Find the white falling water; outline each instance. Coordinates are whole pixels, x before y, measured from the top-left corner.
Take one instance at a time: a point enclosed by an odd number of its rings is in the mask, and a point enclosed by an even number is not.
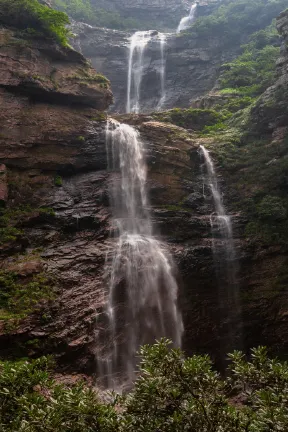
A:
[[[197,3],[193,3],[190,10],[189,16],[183,17],[180,22],[179,24],[176,32],[179,33],[185,30],[191,26],[195,18],[195,14],[197,7]]]
[[[143,76],[145,72],[145,50],[151,40],[159,44],[160,59],[161,63],[159,72],[160,78],[161,94],[157,109],[160,109],[165,100],[165,72],[166,64],[165,55],[166,35],[162,33],[151,31],[139,31],[133,34],[131,38],[129,52],[128,70],[127,89],[127,96],[126,113],[139,113],[141,110],[141,87]]]
[[[222,241],[224,241],[224,250],[227,260],[233,262],[236,258],[231,217],[232,216],[227,215],[223,203],[221,193],[218,183],[216,174],[213,162],[208,151],[204,146],[200,146],[201,151],[204,157],[206,169],[207,169],[207,185],[210,189],[212,194],[216,214],[212,214],[210,218],[212,230],[214,228],[220,231],[220,236]],[[215,240],[214,238],[213,244],[214,250],[216,247]]]
[[[210,215],[210,222],[211,226],[213,254],[218,282],[220,285],[219,295],[220,307],[222,311],[222,318],[226,323],[227,328],[226,345],[223,349],[225,353],[236,348],[240,349],[242,344],[242,333],[241,306],[239,288],[237,279],[238,267],[238,263],[234,241],[231,216],[226,214],[218,181],[213,162],[208,151],[203,145],[199,147],[204,158],[207,175],[204,178],[204,198],[205,196],[205,187],[209,188],[211,192],[214,204],[215,212]]]
[[[173,340],[175,346],[180,346],[183,329],[182,319],[177,307],[177,299],[178,289],[176,280],[173,274],[173,263],[163,244],[153,237],[146,186],[146,179],[147,175],[143,147],[139,134],[133,127],[110,120],[107,127],[107,145],[110,155],[113,171],[120,170],[114,179],[111,194],[116,236],[113,254],[107,258],[107,267],[109,271],[109,293],[107,309],[109,332],[104,336],[108,348],[103,354],[103,358],[98,360],[99,373],[107,380],[103,384],[111,388],[117,388],[124,383],[128,385],[132,383],[135,377],[136,362],[136,354],[141,344],[152,343],[164,336]]]
[[[162,33],[159,34],[160,45],[161,61],[160,72],[160,76],[161,94],[159,102],[157,106],[157,110],[161,110],[164,104],[166,96],[165,88],[166,68],[165,50],[166,40],[166,35]]]
[[[131,38],[129,56],[128,73],[127,96],[127,105],[126,109],[127,113],[134,112],[139,114],[140,108],[140,95],[141,85],[143,74],[144,69],[143,58],[144,50],[148,43],[151,39],[152,35],[150,31],[139,31],[134,34]]]

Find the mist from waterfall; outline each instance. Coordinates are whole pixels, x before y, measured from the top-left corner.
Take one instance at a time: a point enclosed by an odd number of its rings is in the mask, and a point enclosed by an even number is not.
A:
[[[107,330],[103,335],[104,348],[102,354],[98,359],[98,370],[103,385],[109,388],[119,389],[122,384],[130,386],[135,378],[136,362],[136,354],[140,346],[147,343],[153,343],[161,337],[166,337],[172,340],[175,346],[180,346],[183,329],[182,319],[177,306],[178,286],[174,275],[173,262],[164,245],[158,240],[153,235],[146,185],[147,172],[143,145],[138,132],[131,126],[110,120],[106,132],[109,163],[114,176],[110,192],[113,212],[114,236],[111,252],[107,254],[106,264],[109,292],[107,306]]]
[[[151,31],[138,31],[132,35],[130,42],[129,53],[128,68],[127,91],[126,113],[137,113],[141,112],[141,87],[142,81],[145,71],[145,51],[150,41],[156,42],[159,46],[160,60],[160,67],[158,73],[160,76],[160,96],[158,104],[156,104],[156,109],[161,109],[165,100],[165,77],[166,61],[165,57],[166,35],[162,33]]]
[[[195,18],[195,14],[197,7],[197,3],[193,3],[191,7],[190,12],[188,16],[182,18],[180,22],[176,31],[178,33],[185,30],[191,26]]]
[[[226,352],[237,347],[240,348],[242,335],[241,322],[241,306],[239,288],[237,277],[238,269],[238,261],[234,242],[232,222],[231,216],[227,214],[224,206],[221,191],[217,179],[217,175],[213,161],[207,149],[201,145],[200,150],[204,158],[206,173],[204,176],[203,189],[205,198],[205,187],[209,189],[211,193],[215,210],[210,216],[210,221],[212,237],[212,244],[213,254],[217,278],[220,285],[220,306],[223,307],[223,321],[225,318],[225,313],[227,322],[230,327],[229,331],[231,335]],[[233,335],[233,326],[237,327],[237,336]]]

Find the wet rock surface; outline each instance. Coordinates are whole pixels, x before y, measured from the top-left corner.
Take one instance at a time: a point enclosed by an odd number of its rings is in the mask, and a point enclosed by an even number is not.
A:
[[[0,182],[1,200],[11,212],[27,204],[32,207],[18,217],[14,226],[20,230],[17,238],[2,243],[0,269],[16,273],[20,280],[45,272],[55,278],[55,299],[41,303],[39,310],[9,327],[4,319],[0,322],[1,357],[36,355],[51,353],[55,355],[60,369],[70,372],[78,371],[91,374],[96,371],[97,335],[105,324],[104,307],[106,296],[105,259],[114,246],[114,240],[109,238],[111,223],[108,192],[111,179],[119,174],[108,170],[105,138],[106,116],[101,110],[111,102],[110,90],[101,88],[100,94],[92,89],[90,95],[94,101],[84,104],[85,95],[78,86],[65,87],[64,74],[71,74],[83,65],[83,57],[77,53],[64,60],[50,47],[49,58],[56,56],[61,65],[61,77],[64,81],[65,95],[61,87],[56,97],[48,100],[45,95],[53,88],[37,79],[37,99],[30,83],[27,91],[23,92],[23,78],[13,76],[10,60],[2,60],[3,75],[0,79],[0,155],[1,173]],[[119,119],[137,127],[145,144],[149,172],[148,181],[152,219],[156,236],[165,241],[177,264],[181,306],[185,328],[183,347],[189,353],[209,353],[222,367],[224,354],[230,347],[231,334],[237,336],[240,327],[230,328],[230,321],[222,313],[230,307],[229,298],[216,279],[212,250],[210,215],[214,210],[211,197],[203,192],[203,164],[198,151],[199,144],[203,142],[180,127],[153,121],[149,115],[119,116]],[[263,343],[269,345],[272,351],[282,354],[287,352],[287,296],[285,290],[274,292],[275,279],[287,261],[287,250],[274,246],[263,248],[250,244],[245,235],[246,218],[232,206],[238,193],[227,182],[232,176],[217,166],[224,202],[233,219],[235,243],[240,267],[238,278],[241,296],[243,327],[243,349]],[[172,87],[169,104],[177,105],[174,98],[179,94],[179,103],[186,104],[196,91],[203,92],[215,81],[210,72],[217,69],[218,60],[212,59],[205,49],[196,53],[193,39],[189,42],[185,39],[168,41],[171,46],[186,48],[186,55],[173,51],[171,59],[167,58],[167,77]],[[182,79],[173,84],[172,58],[184,69],[194,64],[195,75],[202,71],[203,87],[194,82],[193,92],[186,94],[191,83]],[[124,104],[125,86],[120,84],[127,48],[127,34],[115,32],[121,40],[120,47],[111,39],[109,50],[120,50],[123,56],[117,73],[123,100],[116,95],[115,109]],[[115,66],[107,60],[105,51],[110,37],[110,31],[89,28],[92,34],[97,31],[101,53],[94,58],[112,73]],[[30,64],[24,48],[23,61],[30,75],[34,64],[38,73],[46,71],[46,48],[39,53],[33,46]],[[90,39],[83,34],[79,48],[88,47]],[[21,51],[13,51],[13,66],[17,55],[18,63],[22,62]],[[241,180],[245,177],[245,171],[240,169],[233,174]],[[79,104],[71,104],[71,97],[81,98]],[[41,214],[42,207],[54,210]],[[37,344],[32,345],[27,342],[36,340]],[[5,59],[9,49],[5,45]]]
[[[239,52],[239,47],[223,48],[222,42],[216,38],[202,39],[196,35],[184,35],[180,37],[172,33],[167,35],[167,42],[165,47],[166,65],[166,97],[162,108],[167,109],[175,107],[187,107],[193,99],[204,94],[213,88],[219,73],[220,65],[234,58]],[[110,79],[115,102],[110,111],[122,113],[126,111],[127,93],[127,70],[131,32],[125,32],[91,27],[84,24],[75,24],[71,27],[76,35],[72,42],[74,46],[90,59],[94,67]],[[151,112],[157,105],[161,97],[160,74],[161,63],[159,43],[152,39],[145,50],[143,59],[144,73],[141,88],[146,90],[141,92],[141,112]]]

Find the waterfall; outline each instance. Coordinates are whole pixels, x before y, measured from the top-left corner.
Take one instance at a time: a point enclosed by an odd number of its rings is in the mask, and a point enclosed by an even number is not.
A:
[[[237,279],[238,267],[238,263],[233,235],[233,230],[231,216],[227,215],[223,202],[221,191],[217,180],[217,176],[213,162],[208,151],[204,146],[200,146],[200,150],[204,158],[207,175],[204,176],[203,189],[205,198],[205,187],[209,188],[212,195],[215,212],[210,215],[210,220],[212,236],[212,244],[213,254],[218,281],[221,285],[220,305],[223,309],[223,320],[225,317],[230,328],[228,331],[230,334],[230,341],[227,342],[226,352],[237,347],[236,338],[238,341],[238,348],[240,348],[239,340],[241,344],[241,309],[239,288]],[[236,335],[231,333],[237,328]]]
[[[129,54],[128,74],[127,97],[127,113],[134,112],[139,114],[140,108],[140,93],[144,67],[143,62],[143,56],[145,48],[151,39],[152,35],[150,31],[137,31],[131,38]]]
[[[165,99],[165,74],[166,64],[165,55],[166,35],[162,33],[151,31],[139,31],[133,34],[130,41],[128,67],[127,92],[127,96],[126,113],[139,113],[141,110],[141,85],[145,69],[145,62],[144,64],[145,56],[145,50],[151,40],[155,41],[159,44],[160,58],[160,71],[159,69],[161,91],[160,98],[157,109],[161,108]]]
[[[160,76],[161,94],[159,102],[157,106],[157,110],[161,110],[165,101],[166,96],[165,87],[166,64],[165,54],[166,36],[165,34],[164,34],[159,33],[160,45],[161,60],[160,71]]]
[[[227,215],[223,204],[221,193],[218,183],[216,174],[213,162],[208,151],[204,146],[200,146],[201,151],[204,157],[207,174],[206,182],[211,191],[213,199],[216,215],[212,214],[210,218],[212,230],[213,232],[219,230],[220,234],[220,238],[224,243],[224,252],[228,261],[234,262],[236,259],[236,255],[233,237],[233,233],[231,217]],[[217,244],[215,237],[213,240],[213,248],[215,253],[217,254],[217,248],[221,246]],[[235,278],[235,275],[232,274],[229,276]]]
[[[152,343],[162,337],[167,337],[173,340],[175,346],[180,346],[183,329],[182,319],[177,307],[177,299],[178,289],[176,280],[173,274],[173,263],[164,245],[158,240],[153,235],[146,185],[147,173],[143,146],[138,132],[131,126],[110,120],[107,126],[107,148],[109,152],[110,165],[114,174],[114,179],[111,186],[111,203],[113,211],[113,219],[116,238],[112,253],[107,255],[107,260],[106,264],[109,275],[108,281],[109,291],[107,306],[108,332],[104,336],[104,344],[109,345],[102,355],[103,359],[98,359],[99,374],[103,378],[102,383],[110,388],[117,388],[124,383],[128,385],[132,383],[135,377],[136,361],[136,354],[141,344]]]
[[[193,3],[190,10],[189,16],[183,17],[180,22],[179,24],[176,32],[179,33],[185,30],[191,26],[195,18],[195,14],[197,7],[197,3]]]

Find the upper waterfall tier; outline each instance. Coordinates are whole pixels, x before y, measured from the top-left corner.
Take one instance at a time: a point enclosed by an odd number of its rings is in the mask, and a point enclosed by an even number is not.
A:
[[[191,26],[195,18],[195,14],[197,9],[197,3],[193,3],[191,7],[190,13],[189,15],[182,18],[179,24],[177,29],[177,33],[181,33],[180,32],[185,30]]]
[[[165,98],[165,53],[166,35],[155,31],[138,31],[131,38],[130,44],[128,66],[127,93],[127,99],[126,112],[128,113],[132,112],[137,113],[141,112],[141,98],[144,91],[142,85],[142,80],[147,68],[149,66],[149,62],[145,57],[145,50],[151,40],[152,42],[158,46],[159,57],[158,80],[158,86],[159,100],[154,109],[158,109],[162,108]]]

